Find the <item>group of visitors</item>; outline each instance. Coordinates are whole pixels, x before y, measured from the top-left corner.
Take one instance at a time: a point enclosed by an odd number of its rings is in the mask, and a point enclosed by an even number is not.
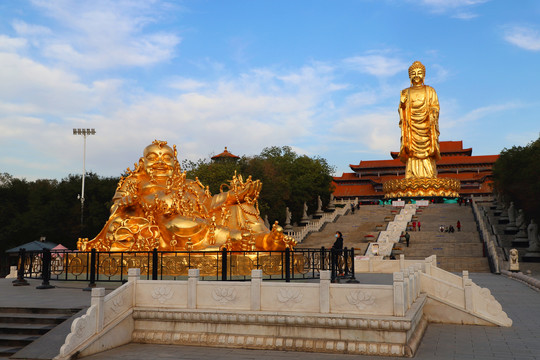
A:
[[[452,225],[440,225],[439,228],[440,232],[452,233],[456,231]]]
[[[468,206],[470,203],[470,199],[465,199],[460,197],[457,201],[460,207],[463,203],[463,205]]]
[[[421,222],[419,221],[413,221],[410,226],[410,230],[413,231],[421,231]]]
[[[455,228],[451,225],[445,226],[447,225],[440,225],[439,228],[440,232],[444,232],[453,233],[455,232]],[[459,220],[458,220],[456,224],[456,227],[458,232],[461,231],[461,224]]]

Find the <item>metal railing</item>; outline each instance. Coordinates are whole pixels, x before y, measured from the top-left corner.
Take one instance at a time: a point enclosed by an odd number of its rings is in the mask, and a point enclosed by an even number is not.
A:
[[[19,252],[17,281],[24,285],[25,278],[43,279],[43,286],[49,285],[49,280],[62,281],[89,281],[89,288],[95,286],[96,282],[126,282],[129,268],[140,268],[142,276],[149,280],[187,280],[189,269],[198,268],[202,280],[250,280],[251,270],[262,269],[264,279],[288,281],[319,278],[321,270],[332,270],[332,281],[338,282],[342,279],[356,281],[354,273],[354,248],[340,250],[323,248],[317,249],[300,249],[280,251],[200,251],[159,251],[117,252],[99,252],[94,249],[88,252],[70,251],[52,251],[48,250],[27,252],[23,249]]]

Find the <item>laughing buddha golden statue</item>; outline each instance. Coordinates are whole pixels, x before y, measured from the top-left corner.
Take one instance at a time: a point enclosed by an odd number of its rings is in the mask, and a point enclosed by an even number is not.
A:
[[[281,250],[294,247],[296,243],[293,238],[285,235],[282,228],[276,222],[270,230],[265,226],[258,209],[258,197],[262,187],[262,183],[249,177],[244,181],[241,175],[234,175],[228,184],[222,184],[219,194],[213,195],[198,179],[192,180],[186,178],[186,173],[181,171],[177,156],[176,144],[172,149],[165,141],[155,140],[151,145],[147,146],[134,170],[127,169],[127,175],[120,179],[113,200],[110,217],[101,232],[91,241],[79,240],[78,245],[79,250],[86,251],[94,248],[100,251],[148,251],[156,248],[161,251],[207,250],[213,251],[225,248],[230,251]]]

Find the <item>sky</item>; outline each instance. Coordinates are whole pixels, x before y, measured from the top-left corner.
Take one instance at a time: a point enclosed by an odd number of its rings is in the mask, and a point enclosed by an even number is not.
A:
[[[59,179],[83,173],[84,137],[73,135],[73,128],[94,128],[97,132],[86,140],[86,170],[102,176],[119,176],[142,156],[142,150],[156,138],[178,146],[179,161],[205,159],[222,152],[225,146],[235,155],[253,156],[270,146],[291,146],[296,153],[325,158],[339,176],[361,161],[390,159],[390,152],[399,150],[398,104],[400,90],[409,86],[408,67],[417,59],[426,66],[426,83],[436,89],[440,103],[440,140],[462,141],[465,148],[473,147],[473,155],[491,155],[516,145],[523,146],[538,138],[540,129],[540,2],[536,0],[325,0],[198,0],[194,1],[126,0],[6,0],[0,2],[0,172],[27,179]]]

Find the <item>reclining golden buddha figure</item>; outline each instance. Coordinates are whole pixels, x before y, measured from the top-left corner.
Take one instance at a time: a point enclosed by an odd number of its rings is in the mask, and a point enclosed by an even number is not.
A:
[[[258,180],[252,180],[251,176],[245,180],[235,174],[228,184],[222,184],[219,194],[211,195],[208,186],[204,187],[198,179],[192,180],[186,178],[186,173],[181,171],[177,156],[176,145],[172,148],[164,141],[155,140],[151,145],[147,146],[134,170],[127,169],[127,176],[120,179],[113,200],[110,217],[101,232],[91,241],[80,239],[78,243],[79,250],[86,251],[94,248],[100,251],[147,251],[156,248],[161,251],[202,250],[218,250],[225,247],[229,250],[283,250],[297,245],[293,238],[285,235],[282,228],[276,222],[270,231],[265,225],[259,213],[257,200],[263,184]],[[227,185],[229,191],[223,191]]]

